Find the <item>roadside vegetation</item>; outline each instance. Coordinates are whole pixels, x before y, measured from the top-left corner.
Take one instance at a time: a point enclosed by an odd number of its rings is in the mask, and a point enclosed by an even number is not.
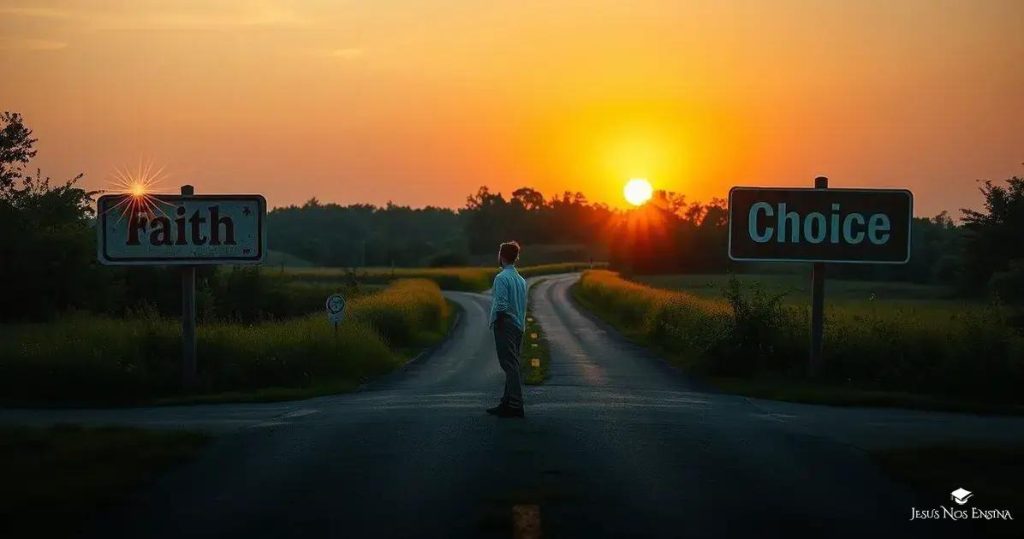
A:
[[[122,501],[135,490],[154,480],[161,472],[196,455],[208,440],[206,435],[191,432],[157,431],[115,427],[89,428],[65,425],[46,428],[0,427],[0,517],[0,536],[7,538],[62,537],[77,536],[88,519],[103,509]]]
[[[832,304],[826,313],[824,365],[818,379],[808,379],[806,371],[809,342],[809,306],[787,302],[784,295],[757,285],[745,286],[737,279],[729,280],[718,298],[681,291],[658,289],[623,278],[613,271],[586,271],[573,293],[577,300],[633,338],[655,348],[691,372],[724,380],[723,386],[741,393],[768,394],[775,398],[857,404],[885,402],[877,392],[888,392],[889,404],[903,404],[898,392],[929,396],[942,401],[970,401],[1014,406],[1024,403],[1019,389],[1024,381],[1024,335],[1010,323],[1009,311],[1001,306],[961,302],[885,303],[873,300]],[[865,390],[874,393],[820,391],[821,386]],[[907,400],[905,405],[929,407],[933,399]]]
[[[550,365],[550,350],[542,328],[528,307],[521,359],[522,363],[521,367],[524,373],[524,382],[529,385],[540,385],[548,378]]]
[[[286,398],[351,389],[370,377],[388,372],[408,359],[415,351],[441,339],[447,331],[450,308],[434,281],[421,280],[399,280],[378,292],[358,296],[348,302],[345,320],[335,332],[322,313],[271,321],[253,322],[220,321],[199,325],[197,341],[201,393],[228,393],[237,399],[265,399]],[[9,324],[0,327],[0,395],[7,404],[131,404],[178,397],[196,398],[180,391],[180,322],[148,311],[123,319],[83,313],[67,316],[50,323]],[[309,309],[321,309],[323,295]]]
[[[341,282],[351,282],[375,284],[387,283],[396,279],[416,278],[433,280],[444,290],[471,291],[484,291],[490,288],[498,268],[494,267],[445,267],[441,268],[287,268],[277,275],[289,281],[306,283]],[[578,262],[519,267],[519,272],[526,277],[581,271],[593,267],[603,267],[607,265],[600,263],[595,264]]]

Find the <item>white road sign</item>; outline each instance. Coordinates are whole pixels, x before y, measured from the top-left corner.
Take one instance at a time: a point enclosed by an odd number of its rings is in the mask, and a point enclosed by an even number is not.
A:
[[[260,195],[105,195],[99,198],[97,215],[98,259],[104,265],[185,265],[208,264],[249,264],[262,262],[266,249],[265,223],[266,200]]]
[[[333,294],[326,299],[326,308],[329,321],[337,326],[343,319],[346,302],[343,296],[339,294]]]

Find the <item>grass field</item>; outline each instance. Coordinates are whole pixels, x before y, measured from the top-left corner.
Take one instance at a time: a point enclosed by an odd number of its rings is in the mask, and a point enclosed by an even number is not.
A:
[[[369,284],[382,284],[398,279],[416,278],[433,280],[444,290],[471,291],[483,291],[489,289],[498,268],[494,267],[403,268],[320,268],[286,268],[281,272],[275,273],[281,278],[295,282],[318,283],[342,283],[355,282]],[[525,277],[579,271],[590,268],[592,264],[579,262],[519,267],[519,272]],[[597,263],[594,267],[603,267],[604,263]]]
[[[683,291],[702,297],[714,299],[722,299],[731,278],[735,277],[745,287],[759,286],[769,294],[784,294],[786,303],[806,303],[810,301],[810,277],[806,275],[746,274],[698,274],[686,275],[674,274],[668,275],[638,276],[633,280],[657,288]],[[951,305],[962,304],[967,302],[953,300],[953,291],[945,287],[901,282],[840,280],[826,278],[826,297],[828,302],[842,304],[861,302],[879,302],[909,304],[917,302],[947,302]]]
[[[10,538],[65,537],[76,536],[83,524],[95,513],[122,500],[134,490],[152,481],[164,470],[196,455],[209,439],[203,434],[188,432],[151,431],[128,428],[85,428],[73,426],[58,426],[49,428],[0,427],[0,517],[0,537]]]
[[[892,300],[859,299],[874,283],[836,285],[836,295],[847,294],[848,299],[834,302],[827,308],[824,364],[819,379],[806,378],[806,361],[809,342],[809,310],[804,301],[776,297],[786,278],[770,280],[774,287],[751,288],[738,281],[717,296],[710,291],[728,280],[721,276],[657,277],[646,280],[673,285],[674,291],[625,280],[610,271],[586,272],[575,290],[576,299],[634,339],[659,350],[675,362],[698,374],[727,380],[726,387],[737,392],[784,399],[849,404],[890,402],[930,408],[938,400],[955,407],[964,401],[1014,407],[1024,402],[1017,388],[1024,382],[1024,340],[1019,329],[1009,325],[1005,312],[993,306],[942,299],[941,292],[911,286],[902,291],[892,284],[884,286]],[[931,397],[912,399],[901,398],[899,394]],[[832,387],[836,391],[820,391],[821,387]]]
[[[222,322],[199,325],[197,342],[202,394],[217,394],[266,400],[350,389],[369,378],[392,370],[416,351],[443,338],[448,328],[450,308],[434,281],[422,280],[399,280],[378,292],[352,299],[346,310],[346,319],[335,333],[323,314],[252,324]],[[132,404],[179,398],[194,399],[198,395],[180,393],[180,322],[152,316],[118,320],[80,313],[49,324],[23,324],[0,326],[0,394],[6,404],[49,405],[74,404]]]

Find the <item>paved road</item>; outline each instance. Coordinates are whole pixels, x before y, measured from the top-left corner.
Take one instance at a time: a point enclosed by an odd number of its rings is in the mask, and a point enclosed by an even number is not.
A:
[[[498,420],[482,412],[496,401],[503,381],[485,321],[489,298],[481,294],[448,293],[465,311],[451,338],[431,356],[356,393],[282,404],[197,406],[111,411],[0,411],[0,421],[122,423],[162,427],[200,427],[224,432],[199,460],[174,471],[130,503],[93,523],[96,536],[112,537],[508,537],[513,506],[537,507],[545,536],[765,537],[798,532],[827,537],[932,536],[935,528],[905,521],[914,502],[907,490],[883,477],[868,461],[863,448],[957,438],[1024,441],[1024,419],[798,405],[709,393],[576,309],[567,295],[575,275],[534,280],[532,305],[549,338],[552,351],[551,379],[543,386],[527,389],[527,420]],[[946,492],[936,494],[933,505],[948,501]]]

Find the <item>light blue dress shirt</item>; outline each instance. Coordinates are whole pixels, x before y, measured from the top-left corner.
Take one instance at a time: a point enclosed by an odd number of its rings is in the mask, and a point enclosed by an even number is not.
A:
[[[521,331],[525,331],[525,326],[527,295],[527,287],[525,279],[521,276],[512,263],[504,266],[494,279],[492,289],[492,301],[489,325],[493,327],[499,313],[505,313],[509,315]]]

